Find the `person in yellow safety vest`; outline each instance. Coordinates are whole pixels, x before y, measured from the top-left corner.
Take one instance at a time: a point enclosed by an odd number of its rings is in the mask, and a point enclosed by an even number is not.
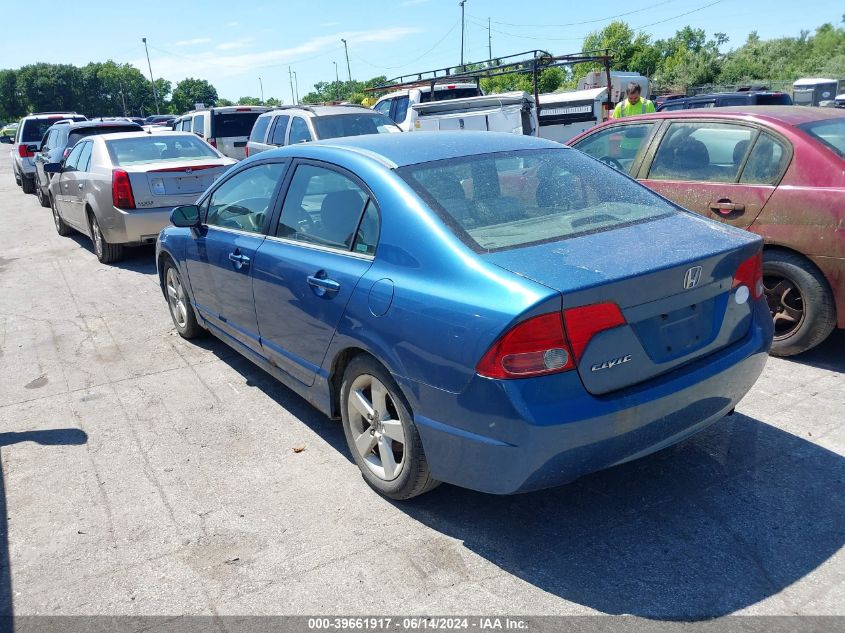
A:
[[[639,83],[635,82],[630,82],[627,87],[627,98],[621,102],[615,107],[612,118],[617,119],[629,116],[652,113],[656,112],[654,104],[650,100],[641,98],[641,87]]]

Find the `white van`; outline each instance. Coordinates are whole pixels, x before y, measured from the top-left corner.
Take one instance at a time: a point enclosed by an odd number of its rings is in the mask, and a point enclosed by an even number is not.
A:
[[[191,111],[180,116],[173,124],[173,131],[189,131],[198,135],[226,156],[239,160],[245,158],[247,141],[254,124],[259,115],[272,109],[265,106],[228,106],[224,107],[214,107]]]

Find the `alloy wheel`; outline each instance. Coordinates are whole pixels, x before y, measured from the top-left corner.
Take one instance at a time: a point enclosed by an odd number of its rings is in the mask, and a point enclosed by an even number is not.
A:
[[[181,329],[187,326],[187,308],[185,292],[180,279],[174,268],[170,267],[167,271],[166,278],[166,289],[169,307],[172,315],[177,324]]]
[[[782,276],[766,275],[763,280],[765,297],[774,322],[774,340],[781,340],[795,333],[803,324],[805,317],[804,300],[799,288],[792,280]]]
[[[92,215],[91,218],[91,224],[93,240],[96,254],[98,258],[102,258],[103,250],[103,239],[96,217]]]
[[[57,207],[56,209],[55,203],[52,197],[50,199],[50,205],[54,221],[57,231],[61,232],[61,220],[58,214]]]
[[[395,480],[401,473],[405,463],[405,450],[406,440],[404,428],[392,395],[384,384],[372,375],[362,374],[355,379],[349,391],[347,406],[349,425],[357,452],[368,469],[376,476],[385,481]]]

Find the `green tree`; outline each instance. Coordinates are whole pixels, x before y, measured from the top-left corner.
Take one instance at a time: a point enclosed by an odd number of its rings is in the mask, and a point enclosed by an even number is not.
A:
[[[8,69],[6,70],[0,70],[0,120],[7,121],[13,120],[22,116],[27,112],[19,95],[17,87],[17,71]]]
[[[208,107],[215,106],[218,98],[217,90],[207,81],[202,79],[187,78],[177,83],[172,93],[171,104],[171,110],[175,113],[182,113],[194,109],[196,103],[202,103]]]

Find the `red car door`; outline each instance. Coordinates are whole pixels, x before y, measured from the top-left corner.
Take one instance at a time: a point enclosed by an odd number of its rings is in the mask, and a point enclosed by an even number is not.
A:
[[[786,143],[752,126],[729,122],[692,121],[688,120],[672,122],[662,137],[650,163],[642,166],[638,177],[645,185],[686,208],[711,218],[745,229],[750,227],[774,191],[791,155]]]

